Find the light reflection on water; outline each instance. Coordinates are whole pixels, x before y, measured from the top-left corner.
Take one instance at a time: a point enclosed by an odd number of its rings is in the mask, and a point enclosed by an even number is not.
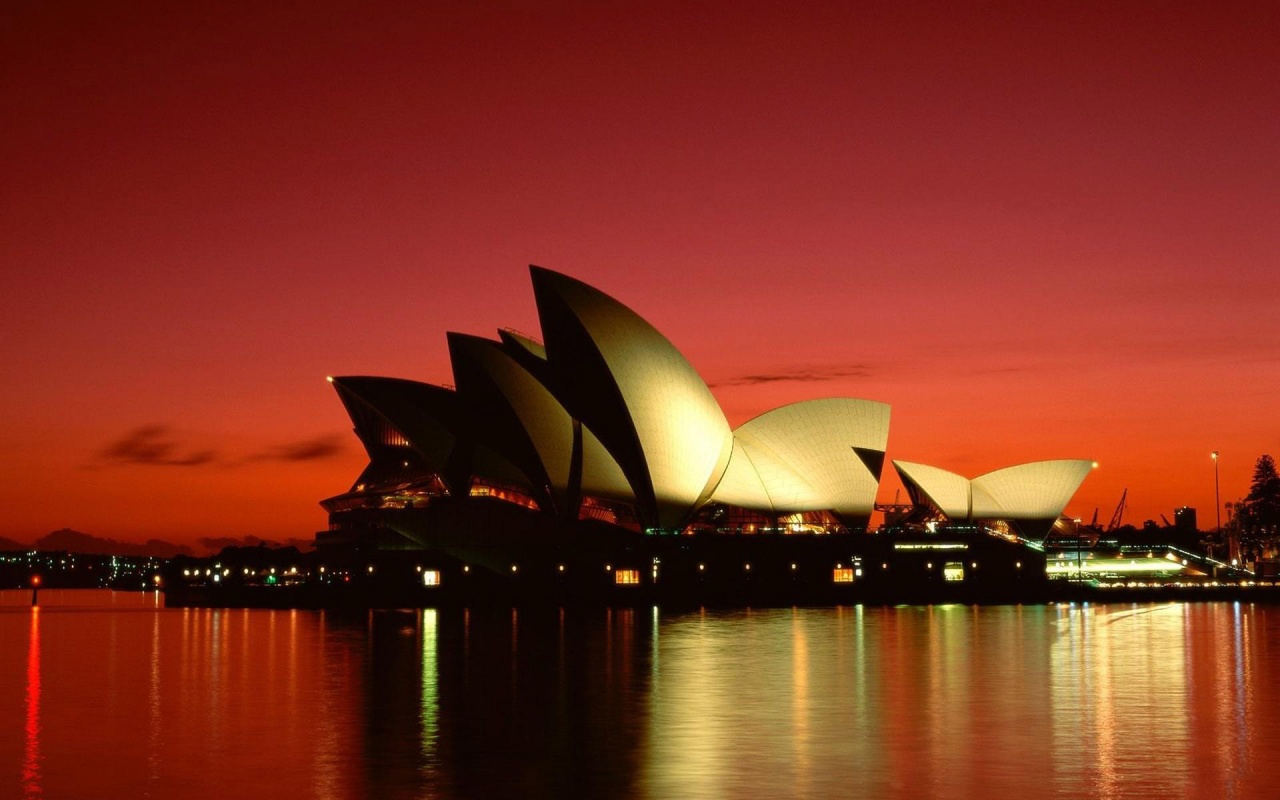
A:
[[[0,797],[207,797],[284,795],[311,797],[835,797],[1269,797],[1280,772],[1280,705],[1269,700],[1280,681],[1280,609],[1242,604],[860,607],[662,613],[655,609],[446,609],[347,613],[158,608],[154,595],[43,591],[38,612],[23,593],[0,593]]]

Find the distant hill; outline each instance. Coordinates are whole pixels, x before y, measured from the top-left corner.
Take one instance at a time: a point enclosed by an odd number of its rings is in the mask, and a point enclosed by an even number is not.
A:
[[[215,554],[228,547],[237,548],[264,547],[274,549],[293,547],[301,552],[305,552],[314,548],[314,540],[291,538],[284,541],[280,541],[265,539],[251,535],[239,538],[223,537],[215,538],[211,537],[198,539],[197,544],[211,554]]]
[[[48,533],[30,545],[0,536],[0,551],[25,551],[33,549],[43,551],[61,551],[99,555],[144,556],[171,558],[181,555],[194,556],[215,554],[228,547],[262,547],[270,549],[293,547],[304,553],[314,548],[314,540],[290,538],[283,541],[270,540],[250,535],[238,538],[225,537],[199,539],[194,547],[172,543],[164,540],[152,539],[142,543],[118,541],[66,528]]]
[[[191,555],[192,550],[188,547],[157,539],[152,539],[140,544],[113,540],[92,535],[64,528],[50,533],[38,539],[34,544],[34,549],[45,551],[65,551],[78,553],[132,556],[149,556],[169,558],[179,555]]]

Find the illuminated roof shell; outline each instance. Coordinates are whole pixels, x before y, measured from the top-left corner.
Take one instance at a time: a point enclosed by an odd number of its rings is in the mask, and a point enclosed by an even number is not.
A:
[[[896,460],[892,463],[915,500],[916,491],[923,493],[924,497],[950,519],[968,519],[970,515],[971,491],[970,480],[961,475],[928,465]]]
[[[538,495],[554,499],[555,505],[561,508],[572,501],[568,496],[573,455],[573,421],[548,390],[494,342],[477,337],[451,333],[448,338],[457,390],[464,401],[484,422],[476,425],[475,438],[501,453],[521,468]]]
[[[888,404],[852,398],[827,398],[788,404],[754,418],[734,431],[736,468],[731,460],[731,471],[739,472],[745,459],[754,469],[770,505],[750,505],[751,495],[742,491],[749,483],[735,473],[733,483],[716,488],[715,500],[781,514],[825,509],[847,516],[866,516],[872,512],[879,483],[878,466],[875,473],[858,452],[882,454],[887,446],[890,411]],[[740,450],[746,459],[737,458]]]
[[[521,467],[533,486],[554,497],[556,506],[572,516],[580,493],[608,499],[633,500],[631,490],[620,468],[591,432],[575,421],[546,387],[496,341],[458,334],[449,334],[450,349],[459,395],[482,418],[475,422],[475,437]],[[574,466],[576,435],[581,437],[581,477],[575,485]]]
[[[625,501],[634,504],[635,497],[622,470],[597,437],[586,426],[581,426],[582,444],[582,461],[581,492],[583,496]]]
[[[666,528],[678,527],[704,502],[727,468],[733,438],[723,412],[701,377],[671,343],[639,315],[599,290],[556,272],[535,267],[531,269],[547,356],[566,408],[595,434],[623,470],[649,523]]]
[[[1050,460],[1017,465],[987,473],[971,480],[939,468],[911,462],[894,460],[893,465],[914,496],[919,491],[947,517],[954,519],[1038,520],[1055,518],[1060,515],[1093,466],[1089,460]]]
[[[735,438],[731,457],[726,470],[719,484],[715,489],[712,496],[712,501],[745,508],[772,511],[773,505],[756,466],[741,441]]]
[[[1033,519],[1055,518],[1061,514],[1093,466],[1090,460],[1050,460],[1014,466],[987,473],[974,479],[973,507],[972,511],[974,518]]]

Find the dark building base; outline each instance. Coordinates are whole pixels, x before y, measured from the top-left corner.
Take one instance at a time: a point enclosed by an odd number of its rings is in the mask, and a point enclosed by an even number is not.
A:
[[[231,565],[227,582],[203,585],[177,579],[168,582],[171,605],[210,605],[292,607],[402,607],[531,603],[742,607],[749,606],[932,603],[1039,603],[1050,598],[1043,554],[1016,543],[970,529],[926,533],[914,531],[874,534],[748,534],[644,535],[589,521],[559,528],[540,516],[513,512],[510,506],[494,505],[488,518],[404,511],[384,517],[389,529],[347,539],[345,545],[322,547],[292,585],[258,586],[237,584],[238,565]]]

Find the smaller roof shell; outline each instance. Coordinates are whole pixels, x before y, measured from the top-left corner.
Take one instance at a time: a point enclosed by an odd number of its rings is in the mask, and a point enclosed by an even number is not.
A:
[[[971,480],[939,468],[911,462],[895,460],[893,465],[908,487],[918,490],[944,514],[953,519],[1041,520],[1055,518],[1061,514],[1093,466],[1090,460],[1064,459],[1042,461],[1013,466],[986,473]]]

